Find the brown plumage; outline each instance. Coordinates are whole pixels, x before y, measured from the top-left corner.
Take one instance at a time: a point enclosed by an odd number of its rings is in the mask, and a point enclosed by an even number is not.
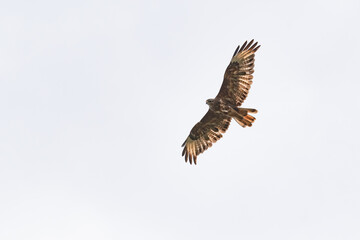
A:
[[[184,147],[182,154],[185,158],[186,163],[189,159],[190,164],[197,163],[197,156],[210,147],[218,140],[222,137],[222,133],[225,133],[228,128],[232,118],[234,118],[242,127],[251,126],[256,119],[248,113],[256,113],[257,109],[244,108],[240,108],[241,105],[246,98],[248,94],[252,81],[254,69],[255,53],[261,45],[257,46],[257,42],[253,44],[254,40],[251,40],[249,43],[245,42],[242,46],[238,46],[235,51],[230,63],[225,72],[223,83],[217,96],[213,99],[209,99],[205,102],[209,105],[209,110],[205,115],[192,129],[189,135],[181,147]]]

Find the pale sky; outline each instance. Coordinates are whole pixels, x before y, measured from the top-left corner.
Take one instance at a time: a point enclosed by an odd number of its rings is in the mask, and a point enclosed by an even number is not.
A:
[[[360,1],[329,1],[142,1],[4,1],[0,8],[0,222],[0,240],[96,239],[164,239],[251,240],[360,239],[360,188],[359,109]],[[206,99],[215,97],[221,85],[224,72],[237,45],[253,38],[263,46],[256,53],[255,71],[252,88],[243,106],[258,109],[253,127],[244,129],[233,121],[223,138],[198,157],[198,165],[194,166],[184,162],[181,145],[193,127],[207,111]]]

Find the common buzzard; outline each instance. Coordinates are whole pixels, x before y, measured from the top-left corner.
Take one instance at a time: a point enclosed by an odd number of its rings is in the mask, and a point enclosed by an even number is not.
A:
[[[257,113],[257,109],[243,108],[239,108],[247,96],[252,82],[254,69],[255,53],[261,45],[257,46],[257,42],[253,44],[254,40],[252,40],[248,43],[246,41],[241,47],[237,46],[230,63],[225,72],[223,82],[219,92],[215,98],[206,100],[206,102],[209,106],[209,110],[205,115],[192,129],[188,137],[182,145],[183,149],[182,156],[185,156],[185,161],[196,164],[198,155],[210,147],[218,140],[219,140],[228,128],[232,118],[243,127],[251,127],[253,123],[256,119],[248,113]]]

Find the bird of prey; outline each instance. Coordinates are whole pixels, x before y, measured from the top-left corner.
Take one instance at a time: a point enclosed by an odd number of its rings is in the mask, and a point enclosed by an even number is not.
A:
[[[214,143],[221,138],[223,133],[227,130],[233,117],[237,123],[243,127],[251,127],[253,123],[256,119],[248,113],[257,113],[257,109],[245,108],[240,107],[247,96],[252,82],[254,69],[255,53],[260,47],[252,39],[249,43],[245,42],[241,47],[237,47],[229,64],[225,72],[223,82],[219,92],[215,98],[206,100],[206,104],[209,105],[209,110],[201,120],[192,128],[188,137],[182,145],[183,149],[182,156],[185,156],[185,161],[196,164],[198,155],[208,149]]]

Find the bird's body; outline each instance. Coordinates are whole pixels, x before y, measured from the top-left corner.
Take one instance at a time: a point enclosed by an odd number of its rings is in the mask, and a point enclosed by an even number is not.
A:
[[[222,100],[223,99],[218,99],[214,98],[216,99],[208,99],[207,102],[208,106],[209,104],[209,109],[215,113],[221,113],[226,114],[230,111],[230,107],[232,107],[227,103]]]
[[[237,48],[229,65],[226,70],[221,88],[217,96],[213,99],[208,99],[205,103],[209,105],[209,110],[205,115],[192,129],[189,135],[182,146],[185,147],[181,155],[185,155],[185,161],[189,160],[191,165],[193,160],[196,165],[197,156],[222,137],[221,133],[225,133],[228,128],[232,118],[234,118],[242,127],[251,126],[256,119],[248,113],[256,113],[257,109],[243,108],[239,108],[247,96],[249,90],[252,83],[255,53],[260,46],[256,47],[257,43],[253,44],[253,39],[248,45],[246,41],[239,50],[239,47]]]

